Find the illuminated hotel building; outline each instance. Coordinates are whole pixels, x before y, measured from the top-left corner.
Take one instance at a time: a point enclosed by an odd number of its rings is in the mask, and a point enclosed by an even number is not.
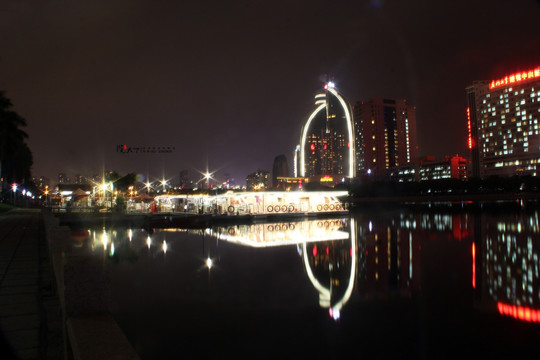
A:
[[[408,105],[404,99],[392,99],[374,98],[368,101],[357,103],[354,109],[354,117],[356,133],[356,159],[358,176],[364,178],[383,179],[388,177],[392,169],[416,163],[417,157],[416,114],[416,108]]]
[[[303,177],[325,179],[332,178],[335,183],[354,177],[354,142],[352,117],[349,104],[336,90],[333,83],[325,84],[325,91],[314,96],[316,108],[310,115],[302,131],[299,152],[299,176]]]
[[[502,78],[488,82],[475,82],[466,89],[467,95],[467,107],[466,111],[469,136],[468,145],[471,151],[472,169],[472,176],[484,178],[495,175],[500,176],[525,175],[537,176],[540,170],[540,131],[538,122],[540,117],[540,67],[533,69],[508,75]]]

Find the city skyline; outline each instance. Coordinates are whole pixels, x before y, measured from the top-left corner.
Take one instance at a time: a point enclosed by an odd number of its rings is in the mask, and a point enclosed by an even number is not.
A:
[[[374,97],[404,99],[417,110],[419,156],[458,154],[468,157],[465,88],[475,80],[497,80],[509,73],[538,66],[540,62],[540,31],[535,24],[540,12],[539,2],[531,0],[508,1],[446,2],[416,1],[405,2],[363,1],[345,4],[328,4],[322,1],[309,2],[309,6],[285,3],[269,6],[239,2],[206,5],[135,1],[99,1],[86,4],[59,1],[38,5],[24,1],[6,1],[0,9],[0,33],[6,34],[0,44],[0,88],[13,103],[15,111],[27,120],[28,144],[34,155],[33,176],[55,178],[60,171],[69,174],[93,174],[108,170],[169,178],[175,177],[183,169],[229,173],[239,183],[258,168],[270,169],[275,155],[286,154],[290,166],[302,126],[312,107],[313,95],[321,89],[327,77],[334,78],[337,88],[352,104]],[[123,143],[134,148],[166,148],[171,152],[123,153],[116,148]]]

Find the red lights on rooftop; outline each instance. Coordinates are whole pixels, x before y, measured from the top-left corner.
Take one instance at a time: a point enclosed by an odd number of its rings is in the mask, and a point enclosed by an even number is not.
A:
[[[533,79],[540,78],[540,67],[536,67],[538,68],[526,71],[519,72],[506,76],[503,78],[491,81],[488,89],[492,89],[503,86],[510,85],[524,81]]]

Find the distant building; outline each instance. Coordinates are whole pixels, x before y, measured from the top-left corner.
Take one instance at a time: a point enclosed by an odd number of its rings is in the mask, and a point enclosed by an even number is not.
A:
[[[405,182],[411,182],[418,181],[418,173],[417,164],[413,163],[409,163],[404,165],[395,167],[389,170],[390,181]]]
[[[58,184],[65,184],[69,183],[69,180],[65,173],[59,173],[58,176]]]
[[[539,127],[540,109],[540,67],[507,75],[502,78],[490,81],[478,81],[466,88],[467,100],[467,106],[468,146],[471,152],[471,176],[485,178],[493,176],[531,175],[537,177],[540,173],[540,131]]]
[[[440,159],[436,160],[432,155],[419,160],[418,169],[418,181],[424,181],[446,179],[452,179],[467,180],[467,160],[457,154],[453,156],[445,156],[444,159]]]
[[[394,99],[372,98],[371,100],[357,103],[353,108],[354,115],[355,129],[357,177],[384,180],[388,179],[394,169],[402,167],[409,168],[414,168],[417,158],[416,108],[407,104],[405,99]]]
[[[246,181],[246,186],[248,190],[264,190],[269,188],[270,182],[270,176],[269,171],[265,170],[260,170],[260,169],[255,172],[247,176]]]
[[[85,184],[86,182],[85,177],[79,174],[78,174],[74,176],[76,177],[75,178],[74,183],[77,184]]]
[[[278,177],[288,177],[289,175],[289,171],[287,159],[285,155],[280,155],[276,157],[275,157],[272,170],[272,187],[277,188],[279,184],[278,181]]]
[[[34,183],[38,189],[42,190],[49,186],[50,184],[50,179],[44,176],[41,176],[41,177],[33,179]]]
[[[348,103],[335,88],[333,82],[328,82],[325,86],[324,91],[315,95],[315,109],[308,118],[301,132],[300,147],[296,152],[299,172],[295,176],[313,178],[328,175],[340,180],[354,177],[354,133],[351,109]]]
[[[183,189],[186,188],[190,188],[191,186],[190,182],[189,181],[188,170],[184,169],[185,170],[181,170],[179,174],[179,187]]]

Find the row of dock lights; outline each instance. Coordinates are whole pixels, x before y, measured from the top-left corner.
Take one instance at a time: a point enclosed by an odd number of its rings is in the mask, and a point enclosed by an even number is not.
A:
[[[27,190],[24,188],[19,192],[22,194],[23,198],[29,198],[34,199],[35,197],[32,192]],[[17,192],[19,189],[19,187],[17,183],[13,183],[12,186],[13,202],[14,204],[17,199]]]

